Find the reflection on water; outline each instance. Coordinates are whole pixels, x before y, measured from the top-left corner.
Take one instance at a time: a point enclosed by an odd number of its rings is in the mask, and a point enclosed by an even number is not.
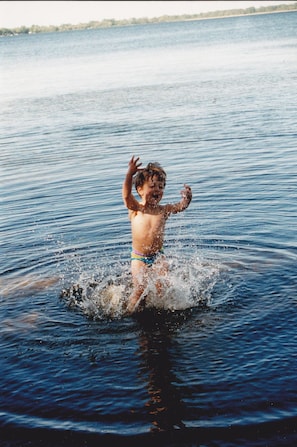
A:
[[[176,330],[177,325],[181,324],[185,317],[185,313],[178,313],[175,317],[170,313],[162,311],[145,311],[142,315],[140,314],[137,319],[141,327],[141,331],[139,339],[139,352],[142,360],[141,365],[141,371],[142,379],[147,385],[147,390],[149,398],[145,406],[148,413],[148,417],[152,424],[151,431],[171,430],[185,427],[182,420],[185,415],[185,409],[179,387],[179,382],[173,371],[171,356],[175,351],[174,334],[173,326]]]
[[[22,296],[44,290],[58,283],[60,279],[59,277],[44,278],[44,277],[41,278],[31,274],[29,275],[19,276],[15,278],[5,278],[0,279],[1,296],[8,298],[15,296]]]

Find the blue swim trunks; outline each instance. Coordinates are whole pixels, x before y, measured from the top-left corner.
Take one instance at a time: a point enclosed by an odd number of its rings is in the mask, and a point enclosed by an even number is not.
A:
[[[162,249],[157,252],[157,253],[150,255],[144,255],[141,253],[132,248],[131,255],[131,261],[134,260],[142,261],[143,262],[148,266],[152,266],[153,264],[156,260],[161,254],[164,254],[164,250]]]

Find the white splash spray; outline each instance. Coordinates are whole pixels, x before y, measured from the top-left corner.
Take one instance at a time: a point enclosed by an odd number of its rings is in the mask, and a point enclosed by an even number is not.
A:
[[[166,278],[162,277],[154,278],[163,281],[162,296],[157,292],[154,280],[150,280],[146,289],[143,294],[146,308],[154,308],[169,311],[179,311],[199,306],[207,306],[211,303],[213,289],[217,282],[220,274],[220,267],[215,263],[202,261],[197,258],[183,259],[179,257],[178,261],[174,258],[169,261],[169,272]],[[97,270],[96,274],[89,275],[85,272],[81,273],[76,283],[62,290],[61,297],[71,309],[78,310],[91,319],[116,318],[122,318],[125,314],[126,305],[132,290],[132,281],[129,264],[120,267],[118,266],[108,272],[103,268]]]

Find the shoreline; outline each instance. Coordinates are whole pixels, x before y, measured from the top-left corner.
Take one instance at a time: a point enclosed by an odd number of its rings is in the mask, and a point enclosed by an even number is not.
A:
[[[212,15],[199,17],[194,15],[191,17],[180,15],[182,16],[163,16],[150,19],[146,18],[118,20],[112,19],[108,19],[98,22],[96,21],[74,25],[69,24],[41,26],[37,25],[26,26],[22,26],[14,28],[0,28],[0,37],[12,37],[27,34],[40,34],[57,32],[59,33],[73,31],[78,31],[96,29],[102,29],[140,25],[144,25],[181,22],[209,20],[248,16],[284,13],[297,12],[297,2],[292,7],[286,8],[289,5],[278,5],[284,7],[284,9],[276,10],[270,10],[268,6],[266,12],[265,10],[250,12],[243,12],[247,10],[244,10],[240,13],[228,14],[228,11],[216,11]]]
[[[270,14],[286,13],[293,12],[297,12],[297,6],[296,9],[287,10],[279,11],[259,12],[249,13],[245,13],[228,15],[209,17],[199,18],[180,20],[181,21],[198,21],[205,20],[220,19],[236,17],[251,16],[261,15]]]

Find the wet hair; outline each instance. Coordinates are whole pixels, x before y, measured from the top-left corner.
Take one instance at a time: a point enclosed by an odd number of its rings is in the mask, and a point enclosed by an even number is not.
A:
[[[136,190],[140,187],[147,181],[155,176],[157,176],[158,181],[160,181],[164,182],[164,187],[166,184],[166,174],[164,170],[159,163],[155,162],[156,163],[149,163],[146,168],[142,169],[136,173],[135,177],[134,178],[134,183]]]

